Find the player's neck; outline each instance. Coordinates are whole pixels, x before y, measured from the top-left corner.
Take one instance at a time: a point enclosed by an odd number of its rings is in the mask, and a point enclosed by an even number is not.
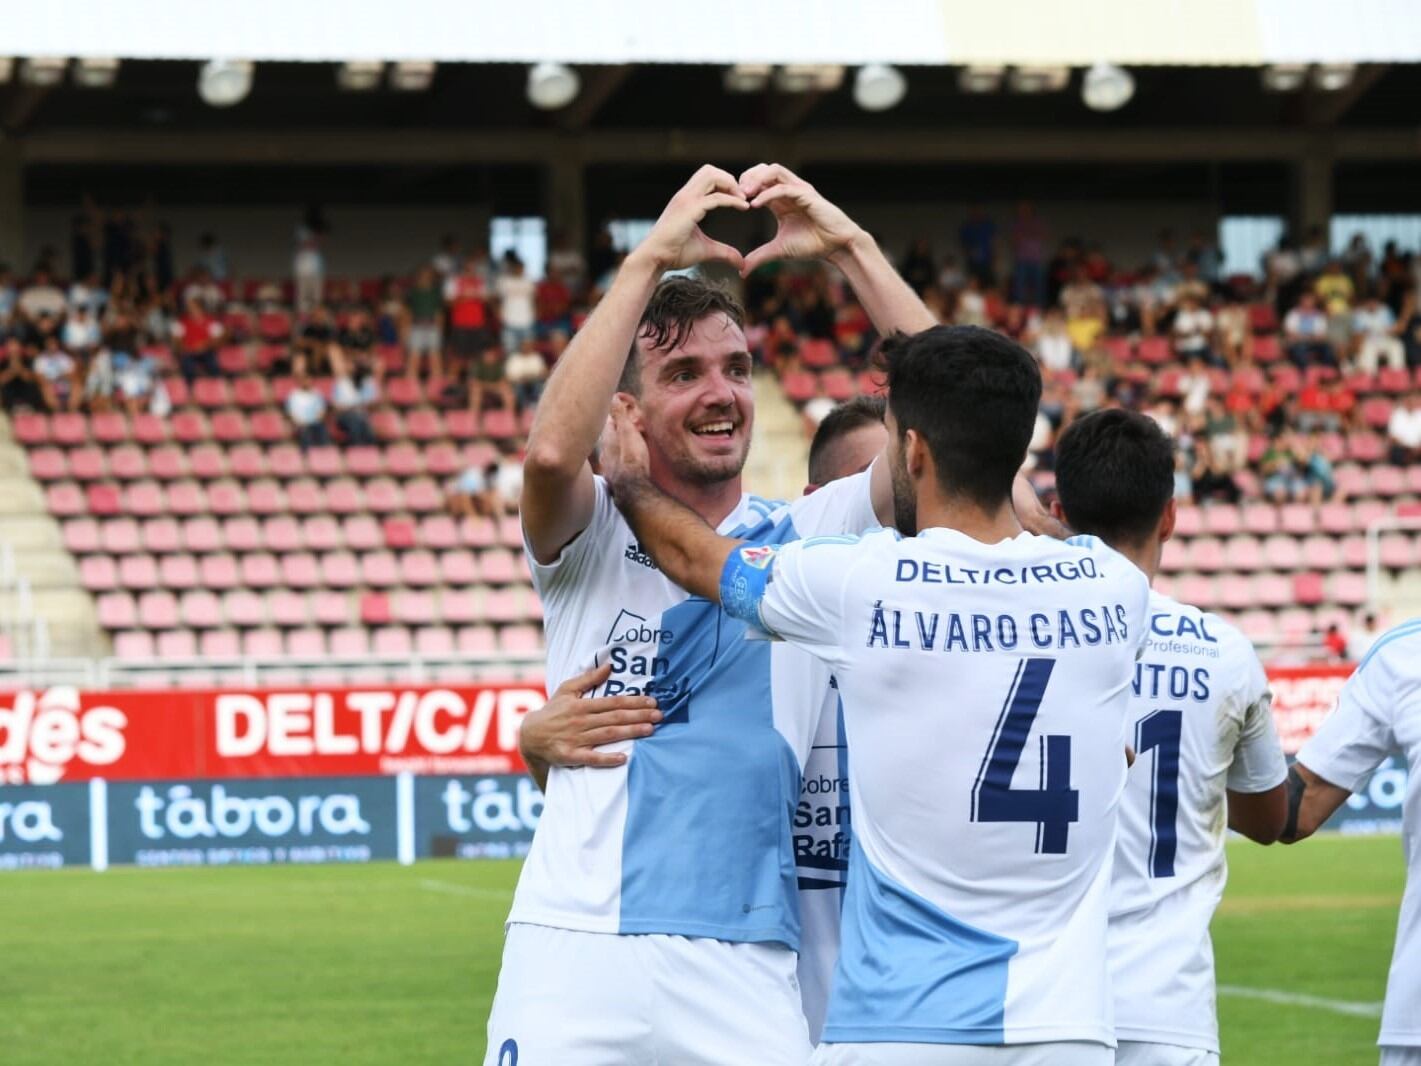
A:
[[[991,544],[1014,538],[1023,531],[1009,499],[997,508],[986,509],[974,502],[960,498],[951,498],[932,493],[918,501],[918,525],[920,530],[938,527],[950,528],[982,543]]]
[[[1125,542],[1109,544],[1113,549],[1136,565],[1149,579],[1152,585],[1157,575],[1160,556],[1159,544],[1152,541],[1137,544]]]
[[[737,475],[724,481],[707,484],[691,483],[652,471],[651,480],[659,489],[697,513],[704,521],[714,529],[739,506],[743,494],[741,477]]]

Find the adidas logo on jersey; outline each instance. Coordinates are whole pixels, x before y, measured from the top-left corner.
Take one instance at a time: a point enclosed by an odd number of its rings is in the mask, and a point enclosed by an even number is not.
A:
[[[641,565],[654,570],[658,569],[654,561],[638,542],[632,541],[625,549],[624,556],[627,560],[635,562]]]

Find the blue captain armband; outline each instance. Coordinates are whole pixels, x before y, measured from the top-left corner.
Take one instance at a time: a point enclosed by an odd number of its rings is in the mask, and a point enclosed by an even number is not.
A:
[[[742,544],[733,551],[726,561],[720,578],[719,587],[722,607],[728,614],[762,630],[766,628],[761,620],[759,608],[771,579],[778,548],[770,545]]]

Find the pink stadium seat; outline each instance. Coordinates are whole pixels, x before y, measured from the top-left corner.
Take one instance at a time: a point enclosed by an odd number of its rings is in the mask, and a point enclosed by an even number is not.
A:
[[[181,516],[189,516],[205,514],[209,508],[209,496],[199,484],[189,481],[179,481],[171,484],[167,491],[167,508],[170,513]],[[218,492],[218,488],[214,487],[214,495]]]
[[[1347,571],[1339,571],[1332,574],[1328,580],[1327,593],[1329,601],[1343,607],[1359,607],[1364,605],[1368,600],[1367,582],[1363,574]]]
[[[180,448],[165,445],[153,448],[148,454],[148,464],[151,475],[161,480],[169,481],[187,477],[189,473],[189,465],[186,451]]]
[[[493,629],[486,625],[470,625],[458,630],[456,636],[456,646],[459,653],[477,656],[491,656],[497,652],[497,643]]]
[[[115,412],[101,412],[91,415],[91,430],[94,440],[99,443],[112,445],[127,442],[129,435],[129,425],[125,415]]]
[[[1342,562],[1339,541],[1333,537],[1322,535],[1314,535],[1306,538],[1301,542],[1301,555],[1300,564],[1312,570],[1329,571],[1337,568]]]
[[[1318,511],[1318,527],[1322,532],[1336,536],[1350,532],[1352,527],[1352,508],[1345,503],[1332,501],[1322,504]]]
[[[104,452],[97,448],[84,447],[71,450],[69,454],[69,475],[80,481],[90,481],[100,479],[106,476],[107,464]]]
[[[55,443],[66,446],[75,446],[87,443],[89,438],[88,416],[72,412],[54,414],[50,421],[50,436]]]
[[[224,593],[222,599],[223,612],[228,624],[243,628],[260,626],[266,623],[266,613],[262,597],[250,590],[234,588]]]
[[[424,454],[424,464],[429,474],[439,477],[449,477],[461,472],[465,468],[459,451],[450,444],[441,442],[429,445]]]
[[[475,439],[479,433],[478,419],[474,413],[465,409],[447,411],[444,421],[446,431],[453,440],[460,441],[470,441]]]
[[[413,649],[411,635],[407,628],[399,626],[377,628],[373,633],[372,644],[372,653],[378,656],[396,657],[410,655]]]
[[[506,515],[498,520],[498,531],[499,543],[503,546],[515,551],[521,551],[523,542],[520,519],[515,515]]]
[[[1374,430],[1385,430],[1390,417],[1393,405],[1391,400],[1383,397],[1372,397],[1363,401],[1360,408],[1361,417],[1365,424]]]
[[[239,406],[250,409],[264,407],[269,401],[269,391],[265,380],[259,377],[247,376],[236,379],[233,386],[233,398]]]
[[[1264,542],[1262,552],[1264,565],[1275,570],[1292,571],[1302,564],[1302,555],[1297,537],[1276,533]]]
[[[501,652],[512,655],[532,655],[540,653],[543,649],[540,633],[536,627],[525,625],[510,625],[499,630],[499,647]]]
[[[1409,373],[1405,370],[1399,370],[1388,367],[1380,370],[1377,375],[1377,385],[1380,390],[1395,395],[1407,392],[1412,388],[1412,383]]]
[[[341,476],[346,472],[345,456],[341,450],[333,446],[311,448],[304,457],[306,471],[317,478],[328,479]]]
[[[1161,365],[1169,361],[1171,357],[1170,345],[1168,339],[1163,337],[1142,337],[1137,348],[1137,356],[1141,361],[1151,365]]]
[[[1412,538],[1406,533],[1390,533],[1379,537],[1379,552],[1381,565],[1394,570],[1407,570],[1416,562],[1416,553]]]
[[[137,607],[140,623],[145,628],[152,630],[175,628],[179,623],[178,603],[173,594],[163,589],[155,589],[142,593],[138,598]]]
[[[485,594],[483,606],[485,619],[497,623],[511,623],[523,621],[524,614],[521,591],[515,588],[490,589]]]
[[[1354,506],[1354,529],[1360,532],[1368,529],[1379,520],[1389,517],[1393,514],[1393,508],[1390,504],[1377,500],[1359,500]]]
[[[362,658],[368,655],[370,650],[368,631],[363,628],[348,627],[334,630],[331,634],[330,643],[330,653],[335,656],[346,658]]]
[[[214,482],[208,492],[208,504],[212,513],[221,516],[244,515],[255,509],[249,507],[247,493],[241,485],[230,481]],[[260,481],[253,484],[262,484]]]
[[[101,550],[99,525],[94,519],[87,517],[76,517],[63,522],[62,535],[66,550],[75,555],[91,554]]]
[[[282,578],[285,584],[295,589],[308,589],[317,587],[322,583],[319,562],[314,554],[302,551],[280,556]]]
[[[378,478],[367,483],[365,493],[365,502],[368,509],[377,514],[390,514],[404,509],[404,494],[400,487],[394,482],[386,478]]]
[[[254,658],[277,658],[285,654],[280,630],[268,628],[259,628],[245,632],[242,637],[242,652],[244,656]]]
[[[1354,498],[1370,493],[1370,477],[1366,469],[1352,463],[1336,466],[1335,475],[1338,493],[1349,498]]]
[[[405,518],[392,518],[384,520],[381,524],[384,547],[394,550],[401,550],[414,547],[417,539],[415,526],[412,520]]]
[[[166,513],[167,509],[165,492],[157,483],[147,481],[131,484],[123,494],[124,506],[128,513],[142,517],[149,517]]]
[[[445,436],[445,429],[438,411],[430,408],[420,408],[410,412],[406,422],[406,432],[410,439],[421,442],[426,442],[440,439]]]
[[[1256,642],[1270,642],[1275,638],[1277,630],[1274,616],[1272,612],[1259,609],[1242,611],[1237,621],[1238,627],[1246,637]]]
[[[257,552],[242,556],[240,564],[240,571],[243,582],[250,587],[264,589],[273,587],[280,583],[281,578],[279,566],[275,557],[265,552]]]
[[[394,555],[388,551],[380,550],[366,553],[361,556],[361,576],[365,584],[378,588],[388,588],[397,585],[400,579],[398,566]]]
[[[805,339],[800,342],[799,353],[801,362],[804,366],[814,369],[823,369],[835,366],[839,361],[838,354],[834,345],[831,341],[823,339]]]
[[[328,654],[325,636],[323,630],[312,628],[292,630],[287,634],[285,643],[287,654],[295,657],[308,658],[319,658]]]
[[[416,655],[427,656],[443,656],[453,654],[455,649],[454,632],[446,626],[422,626],[414,631],[414,647]]]
[[[143,522],[141,529],[141,538],[144,550],[151,553],[160,554],[180,551],[182,547],[181,529],[175,519],[167,517],[155,517]]]
[[[199,583],[198,565],[195,558],[187,554],[169,554],[159,558],[159,578],[162,585],[170,589],[182,590],[196,587]]]
[[[1248,573],[1264,568],[1264,551],[1257,537],[1246,535],[1237,535],[1229,538],[1223,545],[1223,554],[1227,567],[1234,572]],[[1277,565],[1270,557],[1268,561],[1269,565]]]
[[[49,423],[46,415],[31,413],[18,413],[12,416],[12,431],[16,441],[28,448],[46,444],[50,441]]]
[[[497,409],[484,412],[481,422],[484,435],[494,441],[501,441],[508,440],[517,435],[518,427],[514,414],[508,410]]]
[[[364,498],[358,485],[349,479],[340,479],[331,482],[327,487],[326,498],[326,505],[329,511],[336,514],[357,514],[365,510]]]
[[[343,520],[342,525],[346,546],[354,551],[365,551],[374,550],[384,546],[384,533],[379,523],[369,515],[357,514]]]
[[[1221,578],[1217,585],[1217,604],[1231,610],[1240,610],[1255,604],[1255,590],[1257,585],[1267,579],[1263,577],[1252,579],[1243,575],[1231,574]]]
[[[82,514],[88,509],[84,492],[73,482],[60,482],[48,486],[45,491],[46,508],[53,516],[62,517]],[[103,486],[94,486],[95,489]]]
[[[105,592],[96,599],[96,612],[100,626],[108,630],[131,629],[138,625],[136,604],[131,594],[123,591]]]
[[[464,546],[478,549],[492,547],[497,541],[497,528],[491,519],[475,516],[469,516],[460,520],[458,529],[461,542]]]
[[[1242,512],[1242,521],[1243,527],[1247,532],[1257,535],[1267,535],[1277,531],[1279,522],[1277,508],[1271,504],[1260,502],[1254,502],[1244,505]]]
[[[247,508],[252,514],[268,515],[285,513],[288,509],[287,495],[279,483],[273,480],[263,479],[249,483],[247,487]]]
[[[226,518],[222,524],[222,535],[227,548],[236,552],[251,552],[259,550],[264,547],[260,524],[257,520],[247,515],[238,515]]]
[[[480,557],[480,567],[483,580],[489,584],[502,585],[514,583],[518,577],[511,551],[499,548],[492,548],[484,551]]]
[[[228,406],[231,402],[230,390],[225,379],[219,378],[200,378],[194,382],[191,391],[192,400],[200,407],[214,409]],[[214,419],[214,429],[216,424]]]
[[[1196,538],[1188,543],[1188,566],[1192,569],[1214,574],[1225,567],[1225,559],[1221,544],[1217,538],[1209,536]]]
[[[440,510],[443,505],[443,495],[439,487],[431,478],[418,477],[408,482],[405,487],[405,506],[411,511],[417,514],[428,514]]]
[[[132,427],[133,438],[138,443],[148,445],[156,445],[166,443],[169,436],[169,425],[166,420],[155,415],[147,413],[143,413],[135,416]]]
[[[141,539],[138,525],[132,518],[118,517],[104,522],[100,529],[100,544],[103,551],[109,554],[117,555],[138,552],[141,546]]]
[[[1368,556],[1367,544],[1364,536],[1359,533],[1342,538],[1340,545],[1342,564],[1345,568],[1357,570],[1363,569],[1367,566]]]
[[[463,450],[464,465],[474,467],[482,470],[499,459],[499,452],[493,445],[485,441],[476,441],[466,445]]]
[[[99,484],[89,486],[85,492],[86,508],[90,514],[97,516],[118,515],[121,511],[121,494],[116,486]]]
[[[120,584],[117,566],[113,557],[106,555],[90,555],[80,560],[79,567],[80,582],[85,589],[94,592],[102,591],[116,588]]]
[[[301,478],[288,483],[283,494],[287,505],[292,512],[299,515],[323,514],[327,508],[327,500],[325,491],[319,483],[309,478]]]
[[[223,624],[223,615],[221,602],[214,593],[206,589],[193,589],[184,593],[181,599],[179,609],[183,624],[194,629],[215,629]]]
[[[1216,602],[1215,581],[1211,578],[1194,575],[1189,575],[1180,578],[1177,584],[1177,596],[1183,602],[1206,609],[1213,607]]]
[[[357,446],[346,449],[344,454],[346,470],[351,477],[366,478],[373,477],[384,473],[385,467],[384,454],[380,448],[372,446]]]
[[[250,427],[252,436],[255,440],[265,443],[278,443],[290,438],[290,427],[284,416],[274,410],[258,410],[252,414]]]
[[[302,541],[308,549],[320,552],[335,550],[344,547],[345,541],[341,526],[331,516],[322,514],[306,517],[301,522],[301,533]]]
[[[203,659],[232,659],[239,658],[241,653],[241,643],[239,634],[233,630],[212,629],[199,634],[199,653]]]
[[[322,556],[320,562],[322,579],[326,586],[336,589],[345,589],[355,587],[360,581],[360,569],[356,556],[349,551],[333,551]]]
[[[287,515],[277,515],[263,520],[261,528],[261,536],[266,548],[277,553],[288,553],[301,551],[305,546],[300,525],[297,520]]]
[[[415,587],[428,587],[438,584],[440,579],[438,566],[433,554],[425,550],[419,549],[406,552],[400,557],[399,568],[401,579],[407,585]]]
[[[148,476],[148,465],[146,453],[142,449],[135,446],[120,446],[110,450],[108,454],[109,471],[112,476],[121,480],[131,480]]]
[[[237,587],[240,581],[239,565],[234,555],[223,553],[200,556],[199,563],[199,571],[201,583],[205,587],[218,590],[232,589]]]
[[[462,586],[474,584],[479,580],[479,570],[474,554],[466,549],[449,549],[440,552],[438,557],[440,577],[446,586]]]
[[[435,601],[432,593],[424,592],[404,591],[395,596],[393,602],[393,611],[394,619],[403,624],[414,626],[432,624],[435,618]]]
[[[132,630],[116,634],[114,640],[114,651],[117,658],[130,661],[151,661],[156,657],[152,634],[144,630]]]
[[[66,454],[58,448],[42,447],[31,450],[28,454],[28,464],[31,475],[36,479],[42,481],[53,481],[69,476],[69,467]]]
[[[1421,464],[1411,464],[1405,469],[1406,485],[1407,492],[1412,494],[1421,495]]]
[[[1306,535],[1314,531],[1315,526],[1314,511],[1310,505],[1293,503],[1282,506],[1280,514],[1282,531],[1289,534],[1298,535]]]
[[[370,417],[371,426],[378,438],[382,440],[391,441],[401,439],[405,436],[403,422],[398,412],[388,409],[380,409],[372,413]]]
[[[1177,513],[1176,536],[1187,538],[1198,535],[1203,530],[1203,518],[1201,512],[1201,508],[1193,506],[1180,506]]]
[[[415,446],[408,443],[398,443],[387,448],[385,455],[386,467],[391,476],[402,479],[422,476],[424,472],[424,454]]]
[[[437,550],[453,548],[459,544],[457,527],[452,517],[442,514],[434,514],[422,518],[419,522],[417,532],[417,540],[422,546]]]
[[[163,377],[162,382],[168,394],[173,409],[181,409],[191,404],[191,395],[186,381],[182,377],[172,374]]]
[[[349,597],[345,593],[329,591],[316,591],[310,600],[312,619],[316,624],[328,627],[347,625],[351,620]]]
[[[1314,606],[1323,602],[1325,593],[1323,576],[1317,572],[1306,571],[1293,575],[1293,602],[1299,605]],[[1279,606],[1285,605],[1280,603],[1272,605]]]
[[[190,552],[203,553],[219,551],[223,548],[224,542],[221,529],[214,519],[204,516],[185,519],[181,524],[182,536],[182,546]]]
[[[1406,491],[1406,475],[1400,468],[1390,465],[1377,465],[1371,472],[1371,491],[1378,496],[1389,499],[1393,498],[1402,494]]]
[[[412,407],[421,401],[421,395],[418,382],[407,377],[400,376],[387,379],[385,383],[385,397],[391,403],[399,407],[405,408]]]
[[[177,443],[192,444],[208,440],[210,436],[207,420],[200,412],[178,411],[171,416],[172,437]]]
[[[287,480],[303,477],[307,471],[307,460],[299,448],[288,444],[274,446],[264,454],[265,465],[270,476],[278,479]],[[252,477],[261,476],[260,471],[247,476]],[[260,455],[260,450],[255,449]],[[318,449],[324,451],[330,449]]]
[[[530,619],[541,623],[544,618],[543,607],[539,598],[531,588],[526,588],[524,594],[524,601],[525,615]]]
[[[482,621],[482,609],[481,596],[477,590],[456,590],[445,588],[440,595],[439,614],[445,622],[457,624]]]
[[[1245,599],[1241,607],[1258,605],[1264,607],[1279,608],[1287,606],[1293,602],[1294,584],[1288,577],[1278,574],[1265,574],[1258,577],[1253,583],[1253,599]]]
[[[367,592],[360,596],[358,606],[360,621],[367,626],[387,624],[392,620],[392,603],[389,594],[381,592]]]
[[[1347,456],[1354,461],[1367,464],[1380,462],[1386,455],[1385,443],[1380,435],[1368,432],[1351,433],[1346,439]]]

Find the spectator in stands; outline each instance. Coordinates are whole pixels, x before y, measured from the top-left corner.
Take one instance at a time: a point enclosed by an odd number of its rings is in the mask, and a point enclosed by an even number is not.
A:
[[[1157,245],[1151,264],[1159,275],[1172,284],[1177,278],[1181,258],[1178,251],[1175,235],[1171,228],[1166,227],[1159,231]]]
[[[1312,364],[1337,368],[1337,358],[1328,339],[1328,317],[1318,308],[1315,295],[1309,292],[1302,295],[1297,305],[1286,315],[1283,324],[1288,356],[1299,369],[1305,369]]]
[[[1403,466],[1421,461],[1421,390],[1414,390],[1394,406],[1389,418],[1387,430],[1390,460],[1394,465]]]
[[[1418,299],[1418,287],[1408,286],[1401,297],[1401,308],[1397,315],[1399,325],[1398,332],[1405,348],[1408,367],[1414,370],[1421,370],[1421,299]],[[1421,251],[1412,258],[1421,262]]]
[[[1222,258],[1215,242],[1208,237],[1204,231],[1195,229],[1192,234],[1184,256],[1184,261],[1192,266],[1200,280],[1211,290],[1218,282],[1222,264]]]
[[[197,262],[213,280],[221,283],[229,278],[229,265],[226,252],[218,240],[215,234],[209,231],[200,235],[198,242],[199,252]]]
[[[504,376],[513,388],[515,403],[520,412],[536,406],[549,375],[549,368],[542,355],[537,349],[531,334],[524,337],[520,346],[509,354],[504,364]]]
[[[1044,370],[1055,373],[1073,370],[1079,365],[1079,358],[1071,342],[1064,313],[1059,307],[1049,307],[1043,315],[1032,346]]]
[[[81,360],[87,358],[99,345],[102,339],[100,327],[90,306],[86,304],[80,304],[73,307],[65,318],[62,336],[63,346]]]
[[[1231,300],[1219,305],[1215,313],[1216,336],[1219,350],[1228,366],[1234,369],[1251,364],[1253,351],[1248,309],[1243,303]]]
[[[1367,654],[1385,631],[1380,625],[1376,612],[1368,611],[1363,616],[1361,629],[1353,631],[1349,637],[1347,650],[1349,656],[1353,661],[1360,662]]]
[[[453,233],[444,235],[441,239],[439,249],[431,259],[430,265],[437,274],[441,284],[458,273],[463,263],[463,258],[458,237]]]
[[[904,257],[900,271],[901,276],[920,297],[926,288],[934,282],[936,273],[936,265],[929,240],[924,237],[917,237],[910,245]]]
[[[406,294],[407,322],[405,340],[408,356],[406,371],[411,378],[419,378],[423,362],[430,378],[442,378],[444,297],[433,266],[424,266],[417,271],[414,283]]]
[[[973,207],[959,229],[959,240],[966,269],[969,277],[975,277],[984,289],[995,283],[996,225],[987,213],[985,207],[978,205]]]
[[[160,381],[160,369],[156,358],[145,353],[120,349],[111,349],[118,395],[130,415],[137,415],[152,408],[156,414],[159,406],[168,402],[166,392]]]
[[[1340,661],[1346,660],[1348,651],[1348,640],[1346,636],[1341,630],[1339,624],[1335,621],[1329,623],[1323,636],[1322,643],[1331,658]]]
[[[296,432],[298,443],[303,451],[313,447],[330,445],[331,441],[325,421],[327,406],[325,398],[312,384],[309,378],[304,358],[298,357],[296,361],[294,387],[287,397],[285,404],[286,411]]]
[[[490,483],[496,492],[498,503],[503,514],[517,514],[521,497],[524,475],[523,457],[504,446],[505,450],[492,470]]]
[[[54,284],[47,269],[39,268],[34,273],[29,283],[21,290],[17,303],[18,310],[27,318],[36,319],[42,316],[50,316],[56,318],[64,315],[67,309],[67,299],[64,291]]]
[[[566,231],[558,230],[554,234],[547,261],[546,277],[555,277],[564,283],[569,290],[580,290],[586,286],[588,277],[588,265],[585,256],[574,245]]]
[[[1212,384],[1203,356],[1196,353],[1188,361],[1186,370],[1178,379],[1178,389],[1182,398],[1181,403],[1182,409],[1189,422],[1196,422],[1204,416]]]
[[[295,304],[298,315],[305,315],[321,304],[324,296],[325,260],[321,245],[321,232],[309,219],[297,228],[293,261],[293,277],[295,285]]]
[[[0,328],[6,327],[11,324],[16,308],[18,300],[18,293],[13,272],[8,265],[0,264]]]
[[[1263,265],[1266,295],[1279,314],[1294,304],[1301,282],[1302,270],[1299,256],[1291,238],[1286,233],[1280,238],[1276,247],[1264,256]]]
[[[1298,464],[1297,447],[1293,433],[1286,429],[1270,439],[1259,461],[1259,468],[1265,496],[1274,503],[1281,504],[1300,499],[1307,487]]]
[[[1243,467],[1247,454],[1247,437],[1236,416],[1228,410],[1222,397],[1211,397],[1207,399],[1203,423],[1203,434],[1220,468],[1231,473]]]
[[[224,306],[225,298],[222,288],[215,282],[205,266],[197,265],[193,270],[189,280],[182,286],[181,299],[184,306],[193,301],[198,302],[207,312],[215,314]]]
[[[362,307],[358,307],[347,314],[344,324],[339,326],[337,334],[338,343],[348,357],[363,359],[373,351],[377,338],[369,313]]]
[[[223,332],[223,326],[196,299],[188,300],[183,317],[173,326],[173,333],[179,344],[179,361],[181,373],[189,385],[199,376],[216,377],[219,373],[216,351],[216,345]]]
[[[944,256],[941,267],[937,275],[936,282],[937,287],[945,294],[954,294],[966,285],[966,276],[956,255],[950,253]]]
[[[1213,314],[1204,306],[1197,288],[1181,286],[1179,306],[1175,314],[1171,330],[1174,349],[1177,355],[1191,363],[1196,359],[1211,363],[1215,362],[1212,341],[1215,323]]]
[[[1334,432],[1340,428],[1340,418],[1333,405],[1326,388],[1321,381],[1314,379],[1306,382],[1297,396],[1297,416],[1295,422],[1297,428],[1306,433],[1318,429]]]
[[[1087,414],[1104,406],[1108,395],[1108,385],[1103,371],[1097,364],[1087,363],[1084,367],[1080,376],[1072,386],[1071,395],[1076,414]]]
[[[1398,370],[1406,368],[1406,352],[1399,335],[1400,328],[1392,311],[1382,300],[1379,287],[1374,286],[1367,289],[1361,304],[1353,313],[1353,333],[1356,345],[1356,363],[1358,369],[1368,374],[1375,374],[1384,360],[1390,368]]]
[[[1315,276],[1322,271],[1328,259],[1328,239],[1321,225],[1313,225],[1308,229],[1299,252],[1299,261],[1301,270],[1304,275]]]
[[[561,272],[551,269],[544,279],[538,283],[535,298],[538,336],[545,337],[556,330],[569,334],[572,330],[572,288]]]
[[[79,367],[71,355],[60,347],[59,339],[53,332],[44,337],[44,346],[34,361],[34,369],[45,408],[52,412],[77,410],[82,394],[82,383],[79,376]]]
[[[1241,498],[1241,490],[1232,472],[1224,468],[1212,454],[1207,441],[1200,439],[1195,442],[1195,459],[1191,474],[1195,501],[1201,504],[1220,502],[1237,505]]]
[[[605,278],[616,266],[618,254],[609,225],[603,224],[594,237],[591,252],[587,262],[588,283],[593,286],[602,286]]]
[[[972,273],[967,279],[965,287],[957,294],[957,300],[953,318],[954,324],[987,327],[991,325],[987,309],[987,300],[982,288],[982,282],[978,275]]]
[[[318,374],[329,370],[330,349],[338,341],[338,331],[336,319],[328,307],[322,303],[311,308],[308,319],[300,328],[294,347],[296,353],[303,359],[308,372]]]
[[[1107,326],[1107,315],[1104,293],[1100,286],[1090,279],[1083,264],[1074,268],[1071,281],[1061,291],[1060,302],[1066,313],[1067,327],[1074,348],[1081,353],[1091,349]]]
[[[1013,258],[1011,297],[1015,302],[1031,307],[1041,307],[1045,300],[1045,261],[1047,236],[1044,224],[1037,214],[1031,201],[1022,200],[1018,205],[1010,236]]]
[[[1307,502],[1317,505],[1333,497],[1336,491],[1336,481],[1332,462],[1325,453],[1321,432],[1315,431],[1305,439],[1298,439],[1296,443],[1298,464],[1302,474]]]
[[[83,307],[96,319],[101,316],[108,299],[107,290],[103,287],[98,275],[94,273],[85,275],[76,275],[76,280],[70,285],[67,298],[70,311]]]
[[[448,310],[450,329],[450,346],[452,354],[460,363],[466,365],[480,356],[491,343],[486,300],[487,288],[479,269],[479,261],[471,255],[463,264],[459,272],[447,280],[444,287],[444,297]]]
[[[1364,291],[1368,286],[1372,272],[1373,254],[1364,233],[1358,232],[1353,234],[1341,257],[1345,269],[1358,291]]]
[[[331,399],[336,425],[341,431],[347,444],[359,446],[374,446],[378,440],[369,420],[368,409],[380,400],[380,365],[368,354],[334,345],[330,349],[330,359],[333,378]]]
[[[4,341],[3,352],[0,356],[0,402],[6,410],[26,409],[37,410],[45,406],[45,401],[33,363],[32,354],[17,336],[12,335]]]
[[[1194,495],[1193,481],[1190,472],[1193,462],[1188,451],[1183,448],[1176,448],[1175,455],[1174,485],[1173,498],[1181,504],[1192,503]]]
[[[492,463],[483,468],[469,466],[449,484],[444,500],[445,510],[454,517],[466,517],[472,515],[484,517],[496,517],[500,512],[500,501],[492,483],[497,471],[497,463]]]
[[[837,406],[836,402],[827,396],[821,378],[816,379],[816,391],[814,396],[807,400],[801,410],[803,431],[806,438],[812,440],[822,422]]]
[[[536,320],[535,301],[537,286],[526,274],[526,266],[511,250],[504,258],[504,268],[494,285],[498,301],[504,351],[510,356],[520,350],[526,340],[532,338]]]
[[[490,397],[497,400],[497,406],[510,411],[515,409],[515,398],[512,386],[505,374],[505,367],[498,347],[490,344],[483,349],[478,359],[470,369],[468,377],[469,387],[469,409],[476,413],[482,412],[489,404]]]
[[[85,405],[90,412],[100,412],[107,411],[117,396],[117,374],[113,354],[107,346],[101,346],[88,357],[83,392]]]

